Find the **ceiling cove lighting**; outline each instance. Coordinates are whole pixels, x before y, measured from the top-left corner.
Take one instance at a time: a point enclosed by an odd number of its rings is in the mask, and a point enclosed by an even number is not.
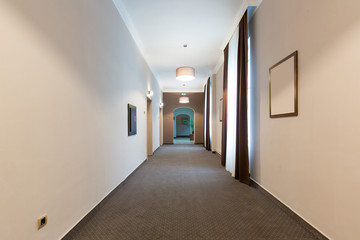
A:
[[[179,103],[189,103],[189,97],[180,97],[179,99]]]
[[[195,79],[195,69],[191,67],[180,67],[176,69],[176,79],[180,81],[190,81]]]

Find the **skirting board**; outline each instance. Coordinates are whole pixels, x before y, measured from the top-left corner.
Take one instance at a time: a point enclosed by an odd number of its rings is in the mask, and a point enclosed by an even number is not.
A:
[[[114,194],[127,182],[131,175],[132,175],[144,164],[147,159],[146,159],[123,181],[113,190],[101,201],[83,218],[62,238],[62,240],[67,239],[71,239],[72,235],[74,234],[92,218],[97,212],[101,210],[101,209],[108,200],[111,199]]]
[[[217,156],[221,158],[221,154],[216,151],[212,151],[212,153],[217,155]]]
[[[211,152],[220,158],[221,158],[221,154],[217,151],[214,149],[215,150],[211,150]]]
[[[274,203],[288,215],[298,222],[299,224],[305,228],[314,235],[317,239],[322,240],[329,240],[329,239],[302,218],[283,203],[280,201],[269,192],[266,190],[264,188],[251,178],[250,179],[250,186],[255,188],[257,189],[269,199]]]

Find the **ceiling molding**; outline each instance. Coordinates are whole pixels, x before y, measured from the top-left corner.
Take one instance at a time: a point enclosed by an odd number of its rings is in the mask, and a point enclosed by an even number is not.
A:
[[[113,0],[113,2],[117,9],[124,22],[137,45],[140,51],[145,58],[145,49],[144,45],[141,40],[133,23],[123,3],[121,0]]]
[[[222,53],[217,63],[211,72],[213,73],[211,74],[217,74],[220,68],[224,62],[224,56]]]
[[[261,4],[262,0],[244,0],[242,4],[242,5],[237,13],[232,25],[224,39],[220,47],[221,50],[224,50],[226,46],[230,40],[232,36],[243,16],[249,6],[258,6]]]
[[[248,6],[259,6],[262,2],[262,0],[247,0]]]
[[[167,89],[163,90],[164,94],[166,92],[172,92],[181,93],[183,92],[188,93],[192,92],[190,93],[203,93],[204,91],[204,89],[202,88],[198,88],[194,89],[179,89],[181,90],[177,89]]]
[[[162,86],[158,80],[158,75],[157,73],[152,67],[149,63],[145,48],[143,42],[142,42],[130,16],[125,7],[122,1],[123,0],[113,0],[113,2],[125,24],[128,29],[138,48],[141,54],[149,67],[160,87],[162,90]]]
[[[248,4],[246,0],[244,0],[240,8],[237,13],[232,25],[231,26],[226,35],[223,42],[222,43],[220,47],[221,50],[224,50],[226,46],[230,40],[234,32],[239,24],[240,21],[246,10],[248,6]]]

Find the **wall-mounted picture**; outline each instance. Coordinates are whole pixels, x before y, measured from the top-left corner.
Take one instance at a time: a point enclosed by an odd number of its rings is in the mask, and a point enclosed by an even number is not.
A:
[[[286,57],[274,65],[269,69],[270,87],[270,105],[270,118],[275,118],[297,116],[298,114],[298,67],[297,69],[298,62],[297,58],[298,54],[296,50],[295,52]]]
[[[128,136],[135,135],[136,135],[137,127],[136,110],[136,106],[134,106],[130,104],[128,104]]]
[[[222,116],[223,102],[223,98],[221,98],[219,104],[219,121],[222,122]]]

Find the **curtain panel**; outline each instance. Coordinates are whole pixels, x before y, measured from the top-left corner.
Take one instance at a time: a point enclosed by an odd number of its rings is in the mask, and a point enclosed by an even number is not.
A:
[[[206,147],[206,134],[207,124],[206,120],[207,108],[206,103],[207,105],[207,98],[206,93],[207,95],[206,87],[206,83],[204,86],[204,116],[203,120],[204,125],[203,140],[203,147],[207,148]]]
[[[248,134],[247,102],[248,52],[248,38],[247,15],[247,10],[241,20],[229,43],[224,50],[224,68],[223,91],[223,111],[222,134],[222,150],[221,163],[231,174],[236,179],[243,183],[250,184],[249,171]]]
[[[208,78],[206,86],[206,137],[205,141],[206,149],[210,151],[211,149],[210,129],[210,78]]]
[[[237,110],[237,75],[238,65],[237,67],[238,59],[238,46],[239,32],[237,27],[231,38],[229,42],[228,64],[227,87],[227,135],[226,158],[226,162],[225,169],[231,173],[231,176],[235,177],[235,172],[236,150],[237,145],[236,142],[236,125],[237,118],[236,114]]]
[[[235,179],[239,179],[239,181],[246,184],[250,184],[249,173],[249,166],[248,143],[248,133],[247,110],[247,96],[248,54],[248,36],[247,15],[247,11],[246,11],[239,25],[238,55],[237,68],[237,108],[236,113],[237,119],[236,124],[236,147],[235,170]]]
[[[227,135],[227,85],[228,65],[228,61],[229,45],[228,43],[226,47],[224,50],[224,63],[223,82],[223,98],[222,105],[223,103],[222,114],[222,133],[221,152],[221,163],[224,167],[226,164],[226,155]]]

